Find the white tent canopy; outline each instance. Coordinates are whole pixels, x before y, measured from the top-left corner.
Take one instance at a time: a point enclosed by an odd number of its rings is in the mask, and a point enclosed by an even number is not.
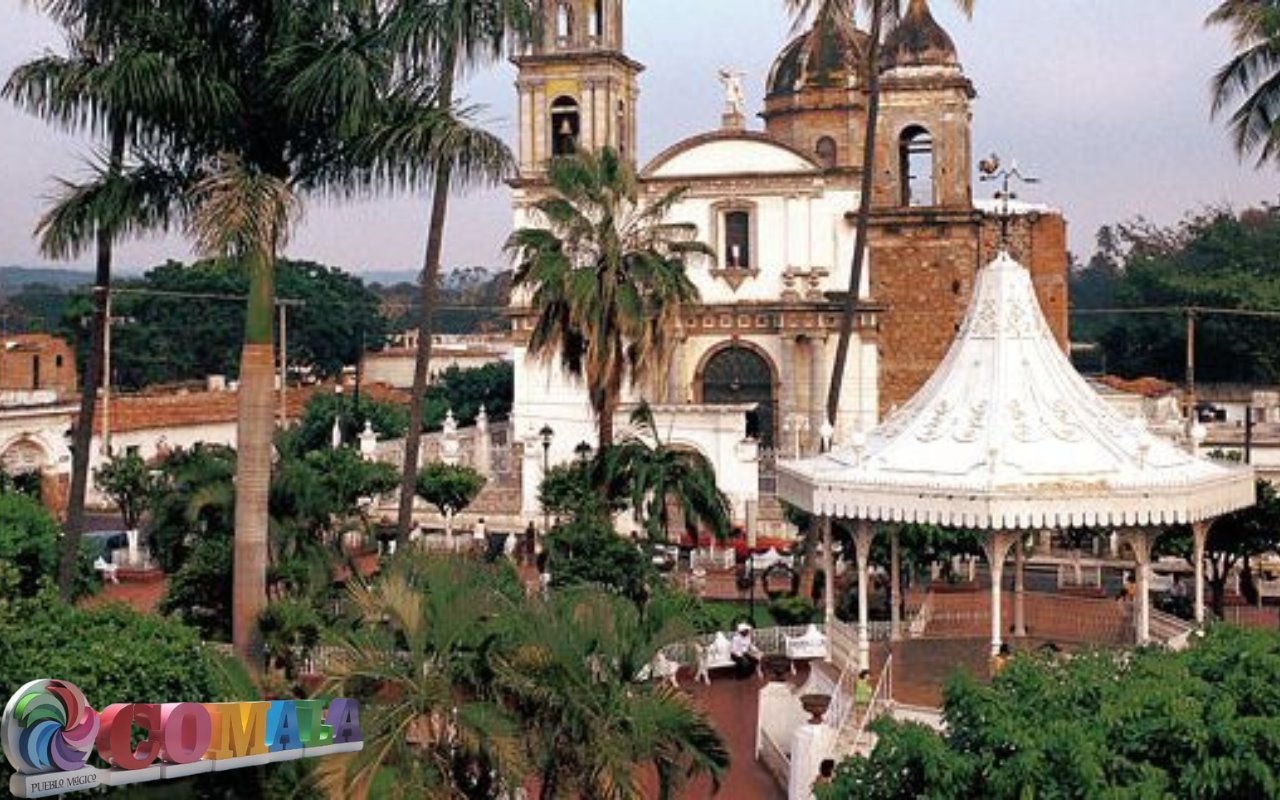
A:
[[[979,272],[973,297],[959,334],[933,376],[908,403],[870,432],[834,452],[778,465],[778,497],[818,515],[883,522],[931,523],[951,527],[1003,530],[1088,526],[1125,527],[1188,523],[1216,517],[1255,502],[1253,470],[1204,460],[1147,431],[1142,421],[1126,419],[1086,384],[1057,343],[1042,314],[1027,270],[1003,253]]]

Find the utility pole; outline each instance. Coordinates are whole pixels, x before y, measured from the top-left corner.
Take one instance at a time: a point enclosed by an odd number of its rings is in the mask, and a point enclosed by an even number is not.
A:
[[[1185,372],[1186,394],[1186,406],[1187,414],[1186,429],[1189,441],[1191,431],[1197,421],[1195,391],[1195,343],[1196,307],[1187,307],[1186,312],[1186,363]]]
[[[100,445],[101,454],[108,459],[111,453],[110,412],[111,358],[111,326],[112,322],[111,297],[109,288],[106,293],[105,306],[105,320],[103,344],[104,348],[104,355],[102,379],[102,435]]]
[[[279,427],[283,429],[288,425],[287,396],[287,303],[278,301],[279,331],[280,347],[279,345],[280,362]]]

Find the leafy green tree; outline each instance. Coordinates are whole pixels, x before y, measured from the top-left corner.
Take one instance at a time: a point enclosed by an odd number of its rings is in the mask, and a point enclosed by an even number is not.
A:
[[[1216,117],[1238,102],[1231,112],[1229,124],[1238,155],[1256,154],[1258,168],[1280,158],[1280,113],[1276,110],[1280,101],[1280,8],[1271,0],[1223,0],[1207,18],[1207,24],[1226,27],[1231,33],[1236,53],[1214,76],[1212,84],[1213,99],[1212,110]]]
[[[679,448],[662,439],[650,406],[643,402],[631,415],[633,429],[617,444],[604,450],[600,459],[611,494],[626,496],[632,506],[640,515],[651,540],[665,540],[669,535],[669,519],[673,504],[680,511],[686,528],[693,531],[709,530],[717,539],[725,540],[729,533],[729,502],[717,486],[714,468],[710,461],[698,451]]]
[[[324,627],[324,621],[311,602],[292,599],[275,600],[267,606],[259,620],[259,627],[263,637],[267,657],[276,668],[282,670],[288,680],[293,681],[302,666],[302,660],[318,646]]]
[[[854,757],[840,765],[834,784],[823,789],[820,798],[870,797],[875,799],[984,797],[999,800],[1034,797],[1196,797],[1208,800],[1274,796],[1280,786],[1280,734],[1280,694],[1274,690],[1274,670],[1280,667],[1280,636],[1270,631],[1253,631],[1220,624],[1182,653],[1145,649],[1127,653],[1098,651],[1068,658],[1016,656],[989,687],[966,674],[951,678],[944,692],[945,737],[917,726],[878,721],[878,743],[868,759]]]
[[[479,472],[468,466],[446,464],[442,462],[432,462],[419,471],[415,488],[416,495],[437,508],[446,520],[446,534],[452,536],[452,519],[472,502],[484,487],[485,479]]]
[[[137,452],[129,452],[122,455],[114,455],[105,463],[94,471],[94,480],[99,489],[112,499],[120,512],[122,521],[126,530],[137,530],[143,515],[151,507],[159,479]]]
[[[599,482],[596,476],[598,460],[578,460],[552,466],[547,472],[539,486],[539,499],[541,507],[548,513],[558,518],[607,518],[610,512],[621,510],[620,506],[609,502],[599,489]]]
[[[710,247],[695,240],[696,225],[666,222],[667,213],[686,194],[683,188],[672,189],[651,202],[640,203],[638,178],[631,164],[608,146],[598,153],[582,152],[552,160],[546,172],[550,194],[533,205],[547,227],[519,229],[512,234],[506,246],[518,263],[513,285],[531,292],[530,305],[537,318],[528,345],[529,355],[548,361],[558,358],[566,370],[583,379],[597,420],[599,449],[613,444],[614,417],[625,381],[636,387],[652,382],[661,396],[681,308],[698,300],[698,292],[686,273],[686,260],[693,255],[710,253]]]
[[[159,605],[160,612],[165,615],[174,615],[185,624],[199,630],[202,638],[215,641],[228,641],[231,636],[230,624],[232,601],[233,542],[229,532],[225,535],[205,535],[200,537],[189,547],[187,556],[177,571],[171,574]]]
[[[1243,310],[1243,315],[1198,313],[1196,329],[1197,379],[1205,382],[1274,383],[1280,380],[1280,345],[1274,320],[1251,317],[1247,311],[1275,309],[1280,302],[1280,272],[1272,255],[1280,244],[1280,207],[1266,205],[1237,212],[1224,208],[1211,208],[1189,216],[1175,225],[1163,227],[1141,220],[1113,226],[1098,250],[1105,260],[1116,264],[1111,306],[1123,308],[1170,308],[1172,314],[1077,316],[1073,321],[1073,340],[1090,336],[1102,344],[1109,371],[1128,377],[1153,376],[1176,382],[1184,380],[1186,356],[1186,315],[1180,308],[1193,307]]]
[[[0,494],[0,561],[14,567],[17,572],[17,591],[23,596],[33,596],[38,590],[42,580],[55,577],[58,564],[58,544],[62,534],[55,521],[37,501],[25,495],[13,493]]]
[[[545,545],[548,554],[547,565],[554,587],[570,587],[584,585],[602,587],[618,593],[638,604],[644,604],[651,596],[658,579],[649,557],[633,542],[619,536],[606,516],[583,515],[575,517],[555,528],[546,538]]]
[[[229,537],[233,529],[235,450],[225,446],[198,444],[190,448],[180,448],[171,452],[159,466],[155,499],[147,525],[144,530],[152,554],[161,569],[172,574],[182,567],[196,542],[205,538]]]
[[[257,696],[250,686],[230,687],[232,673],[219,655],[202,646],[196,631],[181,624],[133,611],[121,603],[86,609],[65,604],[49,595],[17,601],[8,606],[0,605],[0,658],[0,685],[10,691],[36,677],[62,678],[76,683],[94,708],[139,697],[145,687],[145,698],[177,702],[243,701]],[[8,763],[0,758],[0,780],[7,782],[11,771]]]
[[[451,367],[440,374],[428,389],[424,400],[423,423],[428,431],[440,430],[448,411],[452,410],[458,425],[472,425],[482,405],[490,421],[504,420],[509,416],[514,397],[514,366],[511,362],[501,361],[470,369]]]
[[[248,291],[248,275],[240,262],[206,260],[189,264],[171,261],[150,270],[140,279],[117,281],[112,313],[127,321],[113,327],[113,383],[129,390],[160,383],[199,380],[214,374],[237,377],[239,340],[246,316],[242,299]],[[344,365],[358,363],[363,346],[376,350],[383,344],[389,324],[380,312],[379,297],[356,276],[314,262],[280,259],[276,268],[279,298],[288,299],[286,352],[291,373],[326,379],[340,373]],[[79,298],[68,306],[63,329],[70,334],[77,333],[87,300]]]

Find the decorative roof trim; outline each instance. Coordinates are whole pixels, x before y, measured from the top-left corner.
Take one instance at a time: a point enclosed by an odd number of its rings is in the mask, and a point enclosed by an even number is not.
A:
[[[762,132],[745,130],[726,130],[722,129],[693,136],[676,143],[663,151],[644,166],[640,173],[641,177],[645,179],[653,178],[655,172],[677,157],[704,145],[722,142],[741,141],[770,145],[785,151],[799,158],[812,167],[815,173],[822,173],[824,169],[813,156],[789,144]]]

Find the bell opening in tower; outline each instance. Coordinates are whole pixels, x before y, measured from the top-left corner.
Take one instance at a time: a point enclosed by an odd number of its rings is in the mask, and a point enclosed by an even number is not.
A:
[[[902,205],[910,207],[926,207],[935,205],[934,160],[934,152],[933,141],[929,131],[920,126],[911,126],[904,130],[900,136],[899,141],[901,200]]]
[[[551,109],[551,119],[553,139],[553,156],[564,156],[573,154],[577,149],[581,123],[579,105],[572,97],[560,96],[553,101]]]

